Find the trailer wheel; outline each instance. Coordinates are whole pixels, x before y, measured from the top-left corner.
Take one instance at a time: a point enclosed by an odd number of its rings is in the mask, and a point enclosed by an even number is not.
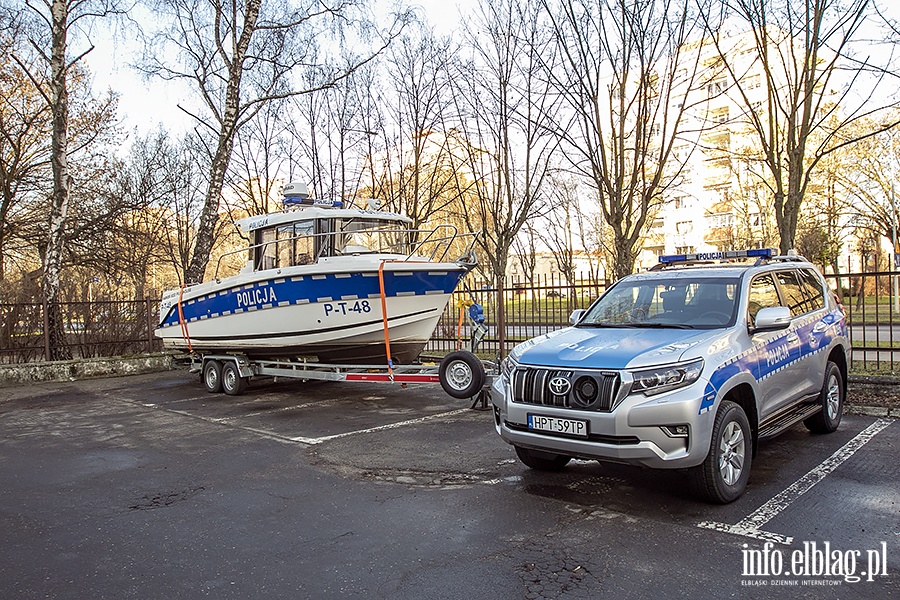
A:
[[[239,369],[234,362],[228,361],[222,367],[221,377],[222,383],[222,387],[225,393],[232,396],[238,396],[243,394],[247,387],[248,382],[247,378],[241,376]]]
[[[202,369],[202,381],[208,393],[218,393],[222,391],[222,364],[216,360],[208,360],[204,362]]]
[[[480,360],[468,351],[455,351],[445,356],[441,362],[439,369],[439,381],[444,391],[449,395],[458,399],[472,398],[483,387],[486,380],[486,375],[483,365]]]

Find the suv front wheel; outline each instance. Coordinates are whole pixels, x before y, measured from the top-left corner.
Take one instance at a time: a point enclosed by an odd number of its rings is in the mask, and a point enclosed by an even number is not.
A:
[[[750,426],[744,410],[736,403],[724,400],[720,405],[715,419],[710,449],[703,463],[689,470],[689,479],[692,490],[700,498],[711,502],[725,504],[733,501],[742,495],[746,487],[750,471],[752,451]]]

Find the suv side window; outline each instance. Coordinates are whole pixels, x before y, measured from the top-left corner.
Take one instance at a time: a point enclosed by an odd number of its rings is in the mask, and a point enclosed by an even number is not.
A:
[[[774,279],[771,274],[766,273],[756,277],[750,282],[748,301],[748,307],[749,323],[752,325],[755,321],[756,315],[761,308],[775,307],[780,305],[778,294]]]
[[[801,269],[799,272],[804,291],[808,297],[810,310],[818,310],[825,307],[825,297],[823,293],[822,283],[817,275],[808,269]]]
[[[786,304],[791,309],[791,314],[795,317],[806,313],[810,311],[809,302],[804,292],[796,271],[791,270],[777,272],[777,276]]]

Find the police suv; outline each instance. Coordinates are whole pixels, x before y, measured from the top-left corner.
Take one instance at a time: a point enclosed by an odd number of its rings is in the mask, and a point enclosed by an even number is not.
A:
[[[625,277],[612,286],[586,310],[576,310],[569,319],[573,326],[520,343],[501,364],[501,376],[494,379],[491,391],[496,430],[505,441],[513,445],[520,460],[532,469],[561,470],[573,457],[686,470],[692,488],[701,498],[720,503],[732,502],[744,492],[758,443],[801,421],[815,434],[836,431],[841,419],[851,347],[843,308],[814,266],[799,256],[775,256],[771,249],[660,257],[660,263],[650,271]]]

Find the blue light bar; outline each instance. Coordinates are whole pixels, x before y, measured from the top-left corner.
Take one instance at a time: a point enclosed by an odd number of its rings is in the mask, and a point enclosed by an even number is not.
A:
[[[291,195],[285,195],[283,202],[284,207],[293,206],[312,206],[322,208],[342,208],[342,201],[338,200],[330,200],[314,199],[307,196]]]
[[[750,258],[769,258],[775,255],[775,250],[768,248],[755,249],[728,251],[720,251],[704,253],[669,255],[663,255],[659,256],[659,262],[663,264],[670,264],[682,262],[688,262],[735,259]]]

